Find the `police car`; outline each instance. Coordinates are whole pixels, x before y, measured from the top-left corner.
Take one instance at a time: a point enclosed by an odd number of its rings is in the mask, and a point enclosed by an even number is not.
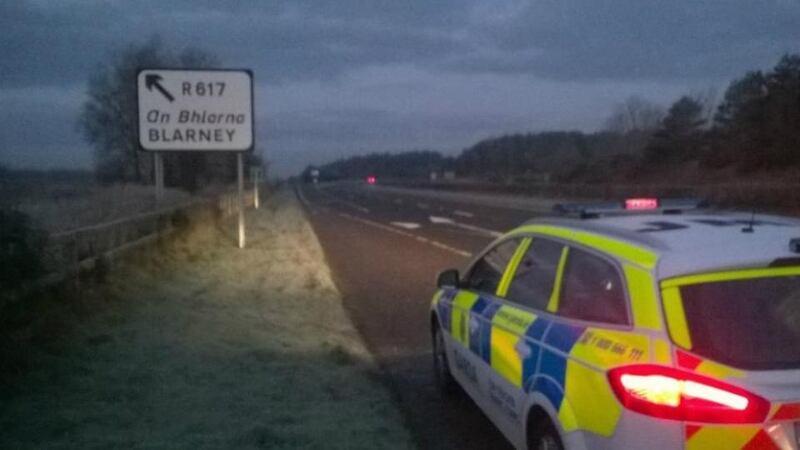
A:
[[[800,442],[800,221],[791,218],[701,209],[695,202],[632,198],[618,205],[565,206],[560,209],[574,216],[543,219],[526,223],[496,240],[471,264],[462,280],[456,270],[440,272],[431,311],[434,362],[438,383],[447,391],[458,383],[517,449],[799,449]]]

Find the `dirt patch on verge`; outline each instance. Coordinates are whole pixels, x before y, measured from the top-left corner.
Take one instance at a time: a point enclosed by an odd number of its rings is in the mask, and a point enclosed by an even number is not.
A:
[[[290,192],[275,195],[260,210],[248,212],[248,249],[235,249],[232,224],[220,228],[199,227],[162,249],[158,255],[143,253],[112,269],[104,285],[83,293],[79,307],[63,310],[66,331],[37,341],[27,356],[25,371],[0,385],[0,448],[409,448],[413,445],[390,396],[376,379],[375,364],[346,315],[317,240]]]

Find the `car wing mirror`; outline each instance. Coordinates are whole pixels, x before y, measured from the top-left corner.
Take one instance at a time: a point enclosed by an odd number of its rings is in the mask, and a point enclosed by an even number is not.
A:
[[[460,280],[459,273],[457,269],[449,269],[443,271],[439,273],[437,277],[436,282],[438,288],[449,287],[456,287],[456,288],[460,286]]]

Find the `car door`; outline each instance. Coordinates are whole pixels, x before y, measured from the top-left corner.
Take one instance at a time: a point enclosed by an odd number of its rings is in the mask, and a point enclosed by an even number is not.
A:
[[[557,288],[557,276],[566,248],[563,244],[546,238],[532,237],[524,241],[517,256],[508,267],[507,282],[497,292],[501,306],[494,311],[489,311],[483,318],[491,324],[491,349],[488,363],[492,369],[487,384],[488,396],[495,422],[510,433],[518,432],[524,419],[527,393],[536,371],[541,350],[542,340],[550,322],[545,313]]]
[[[463,387],[481,404],[485,393],[485,374],[490,368],[486,363],[490,358],[491,318],[487,322],[486,316],[500,307],[496,294],[499,288],[503,285],[507,268],[516,254],[523,240],[514,238],[502,241],[492,247],[476,260],[466,274],[462,288],[457,291],[450,301],[450,333],[452,340],[451,359],[453,367],[453,374]]]
[[[600,439],[611,438],[621,414],[621,407],[614,395],[607,378],[607,370],[622,364],[633,363],[648,358],[649,336],[635,332],[631,323],[630,307],[621,268],[616,261],[592,250],[573,245],[567,248],[560,276],[558,294],[549,308],[557,314],[544,340],[544,349],[538,371],[542,378],[550,381],[534,388],[545,394],[558,414],[559,422],[565,432],[577,430],[585,431],[587,442],[596,442],[590,446],[600,445]]]

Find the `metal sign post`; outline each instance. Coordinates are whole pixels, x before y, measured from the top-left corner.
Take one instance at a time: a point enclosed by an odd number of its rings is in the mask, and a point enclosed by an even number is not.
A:
[[[156,204],[159,205],[163,202],[164,187],[164,178],[163,155],[161,152],[154,152],[154,176],[155,194]]]
[[[251,167],[250,173],[250,177],[253,184],[254,206],[255,209],[259,209],[260,203],[259,192],[259,188],[261,169],[260,167]]]
[[[239,248],[245,248],[245,229],[244,206],[244,196],[243,165],[243,156],[241,152],[237,154],[237,161],[238,205],[238,236]]]
[[[163,151],[198,151],[237,152],[239,220],[239,247],[244,248],[243,152],[253,151],[254,143],[253,76],[251,70],[227,69],[172,69],[150,68],[138,70],[137,77],[138,133],[139,145],[142,150],[154,152],[155,191],[157,203],[163,201],[164,179]]]

